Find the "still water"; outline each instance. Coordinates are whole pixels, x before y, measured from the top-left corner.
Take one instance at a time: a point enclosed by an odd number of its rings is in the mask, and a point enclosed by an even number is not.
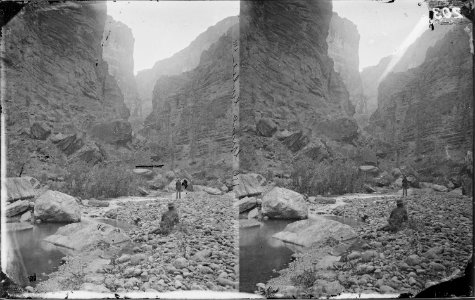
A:
[[[26,285],[35,286],[39,281],[47,279],[46,275],[57,270],[62,261],[63,253],[42,240],[46,237],[55,233],[57,229],[66,224],[49,223],[51,224],[40,224],[36,225],[31,229],[19,231],[7,232],[8,262],[17,275],[16,281],[20,281],[22,285]],[[27,277],[36,274],[36,281],[30,281]]]
[[[48,279],[48,274],[58,270],[58,268],[63,262],[62,258],[66,255],[49,243],[42,240],[48,236],[55,234],[59,227],[67,225],[60,223],[35,224],[32,229],[17,231],[11,231],[7,233],[7,244],[8,250],[7,259],[9,268],[12,272],[13,280],[22,286],[35,286],[39,282]],[[108,224],[122,229],[126,231],[135,227],[134,225],[124,222],[108,219],[96,219],[96,221]],[[129,245],[124,245],[123,253],[131,252],[133,244]],[[29,276],[36,275],[36,281],[30,281]]]
[[[272,237],[272,235],[283,230],[287,224],[294,222],[295,220],[270,220],[263,221],[261,226],[245,228],[240,228],[239,232],[240,236],[240,291],[252,293],[256,290],[256,283],[265,283],[272,278],[279,276],[274,270],[278,271],[288,267],[288,265],[292,260],[293,248],[298,250],[299,246],[293,245],[287,245],[281,241]],[[322,217],[332,220],[354,227],[358,226],[361,222],[351,218],[345,218],[338,216],[329,215]]]
[[[273,270],[277,271],[286,268],[291,260],[292,251],[285,246],[283,242],[272,237],[272,235],[283,230],[287,224],[293,221],[269,220],[264,222],[261,226],[246,228],[240,228],[239,232],[240,238],[240,291],[253,293],[256,289],[256,283],[260,282],[265,283],[270,279],[278,275]]]

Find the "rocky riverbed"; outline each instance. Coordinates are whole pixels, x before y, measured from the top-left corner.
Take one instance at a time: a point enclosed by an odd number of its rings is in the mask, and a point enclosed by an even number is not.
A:
[[[230,193],[218,196],[210,195],[204,192],[193,192],[174,202],[180,216],[180,225],[168,237],[151,233],[159,224],[161,214],[167,209],[167,202],[175,196],[168,194],[156,199],[151,198],[111,201],[111,207],[82,207],[84,216],[93,217],[106,217],[118,220],[118,222],[132,225],[125,231],[132,240],[126,245],[106,245],[97,243],[87,249],[67,258],[65,263],[45,281],[38,284],[36,288],[27,290],[39,292],[46,292],[76,289],[107,292],[117,292],[140,291],[156,292],[180,290],[204,290],[229,291],[238,289],[238,264],[237,215],[232,207],[233,195]]]
[[[396,233],[376,230],[385,224],[390,212],[395,206],[395,200],[401,196],[387,196],[379,198],[348,197],[344,200],[345,204],[332,207],[331,214],[357,219],[366,214],[367,219],[354,227],[359,237],[351,241],[341,242],[330,239],[325,243],[307,248],[302,252],[294,254],[297,258],[288,268],[281,271],[279,276],[269,281],[266,286],[280,289],[277,293],[283,296],[297,295],[301,297],[308,296],[335,295],[341,293],[392,293],[397,294],[407,292],[415,294],[432,285],[450,278],[462,275],[472,250],[472,198],[448,193],[429,192],[425,191],[416,192],[404,199],[409,215],[409,221],[403,229]],[[320,211],[323,204],[311,204],[310,211]]]

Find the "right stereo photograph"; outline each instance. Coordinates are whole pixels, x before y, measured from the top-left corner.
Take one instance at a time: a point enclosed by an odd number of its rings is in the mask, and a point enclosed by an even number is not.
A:
[[[273,1],[240,1],[239,30],[239,94],[238,103],[239,129],[235,131],[238,142],[238,168],[235,172],[235,205],[239,210],[239,288],[241,292],[254,293],[270,298],[366,297],[375,295],[380,298],[473,296],[473,25],[473,1],[389,0],[373,1],[333,0],[277,0]]]

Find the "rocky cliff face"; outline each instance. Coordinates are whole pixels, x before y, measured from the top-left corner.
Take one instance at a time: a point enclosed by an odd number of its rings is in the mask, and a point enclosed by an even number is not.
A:
[[[134,63],[133,59],[134,43],[134,38],[131,29],[121,22],[115,21],[112,17],[108,16],[105,25],[103,40],[103,59],[108,63],[108,71],[110,75],[114,76],[124,97],[124,102],[131,114],[130,118],[130,122],[137,126],[142,118],[141,102],[138,93],[134,73]]]
[[[127,119],[130,113],[123,101],[123,97],[115,79],[108,72],[107,63],[103,60],[101,43],[106,17],[106,3],[72,3],[50,5],[46,3],[29,3],[3,30],[3,40],[5,47],[1,54],[5,85],[3,106],[6,114],[7,156],[9,176],[18,175],[19,169],[16,165],[26,163],[24,173],[39,176],[43,173],[55,172],[65,156],[99,160],[103,159],[101,126],[120,123],[122,132],[114,132],[121,143],[126,143],[131,137],[131,129]]]
[[[153,111],[146,119],[141,133],[160,150],[158,154],[168,166],[184,168],[192,171],[199,170],[204,172],[201,177],[231,178],[232,117],[231,106],[233,85],[232,74],[232,40],[238,37],[238,26],[235,25],[213,45],[207,50],[202,53],[199,65],[193,70],[174,76],[164,76],[159,78],[153,93]]]
[[[363,116],[367,115],[366,100],[364,96],[362,83],[359,70],[359,41],[360,37],[356,25],[347,19],[340,17],[337,13],[333,13],[330,24],[329,33],[327,38],[328,48],[328,55],[334,60],[334,69],[341,77],[349,93],[351,103],[355,106],[355,118],[359,123]]]
[[[368,120],[373,112],[377,109],[378,105],[377,101],[378,93],[379,82],[390,61],[391,61],[392,56],[389,56],[382,58],[378,64],[374,66],[364,68],[361,73],[361,76],[364,93],[366,100],[366,106],[367,112],[366,119]]]
[[[428,49],[423,63],[419,66],[403,72],[390,74],[380,83],[378,98],[378,108],[371,118],[369,129],[374,136],[393,145],[394,153],[399,148],[399,156],[402,163],[411,161],[419,164],[422,172],[430,166],[431,170],[441,167],[446,163],[461,162],[472,145],[472,109],[473,89],[472,58],[469,41],[466,30],[471,31],[471,27],[461,26],[453,26],[450,31],[432,47]]]
[[[357,135],[357,124],[353,118],[354,108],[350,101],[348,92],[341,77],[335,72],[333,61],[328,55],[327,39],[332,15],[331,1],[293,1],[241,1],[240,22],[240,55],[241,63],[240,86],[241,93],[240,104],[240,167],[242,171],[253,171],[264,173],[268,171],[281,172],[291,167],[290,162],[295,155],[306,153],[314,158],[324,156],[328,146],[333,143],[344,144],[353,140]]]
[[[442,39],[451,28],[451,26],[437,26],[435,31],[430,30],[426,30],[413,44],[409,46],[401,58],[393,63],[394,64],[390,72],[404,72],[420,65],[425,61],[427,50],[435,45],[436,42]],[[371,114],[377,109],[378,97],[378,88],[382,77],[394,56],[389,56],[382,59],[378,64],[378,65],[365,68],[361,73],[361,77],[363,84],[364,95],[367,100],[367,109],[366,120],[368,120]]]
[[[142,103],[144,118],[152,111],[152,103],[153,91],[156,81],[162,76],[170,76],[179,74],[193,69],[198,66],[202,52],[206,50],[233,26],[239,22],[237,15],[232,17],[229,17],[219,22],[215,25],[209,28],[203,33],[198,36],[188,47],[175,54],[171,57],[157,62],[152,68],[138,72],[136,78],[138,89]]]

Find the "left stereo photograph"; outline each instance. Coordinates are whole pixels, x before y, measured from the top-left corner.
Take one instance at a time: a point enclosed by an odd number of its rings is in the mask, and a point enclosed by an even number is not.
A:
[[[233,139],[233,122],[236,88],[236,49],[239,38],[239,1],[171,1],[167,2],[125,1],[44,2],[36,1],[25,3],[2,3],[2,11],[12,13],[2,25],[1,69],[2,107],[2,151],[1,228],[2,296],[40,296],[50,292],[81,291],[124,296],[133,293],[159,293],[176,291],[235,292],[239,290],[238,210],[234,207],[233,177],[236,161]]]

